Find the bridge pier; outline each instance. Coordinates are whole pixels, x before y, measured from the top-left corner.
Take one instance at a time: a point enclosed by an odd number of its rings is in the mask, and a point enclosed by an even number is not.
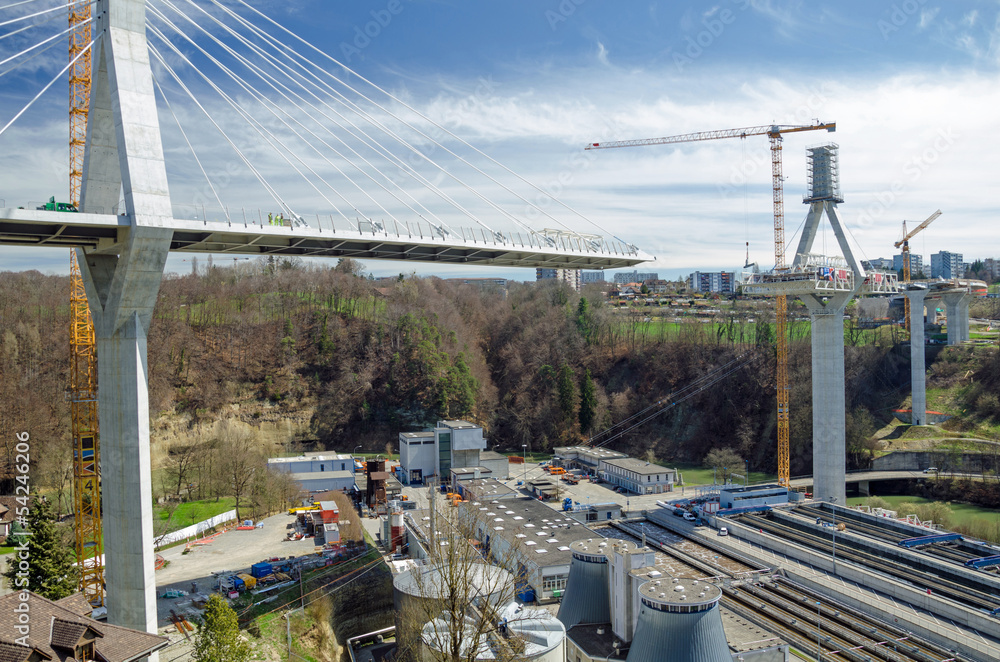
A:
[[[870,488],[870,481],[866,480],[859,480],[857,484],[859,495],[867,497],[871,497]]]
[[[157,627],[154,563],[147,362],[147,335],[173,232],[171,228],[172,215],[145,32],[145,0],[98,0],[95,10],[97,39],[93,54],[93,77],[81,190],[82,212],[122,214],[115,239],[89,253],[76,249],[95,328],[98,362],[98,396],[101,454],[102,495],[108,619],[113,624],[156,633]],[[117,209],[120,195],[124,193],[124,209]]]
[[[925,336],[924,329],[924,300],[928,292],[926,289],[910,289],[904,293],[910,301],[910,343],[911,365],[911,425],[926,425],[926,416]]]
[[[946,306],[947,324],[947,345],[956,345],[969,339],[969,304],[972,296],[964,292],[945,293],[941,297]]]
[[[853,292],[842,292],[823,299],[815,294],[800,297],[810,311],[812,328],[813,461],[814,499],[829,501],[832,496],[841,504],[846,503],[846,452],[845,407],[844,309],[853,296]]]

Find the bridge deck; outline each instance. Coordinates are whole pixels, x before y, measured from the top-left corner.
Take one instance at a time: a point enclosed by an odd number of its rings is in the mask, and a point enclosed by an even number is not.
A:
[[[487,264],[495,266],[592,269],[629,267],[654,258],[631,246],[606,239],[599,248],[571,237],[552,240],[536,235],[461,231],[463,236],[433,236],[427,229],[415,231],[405,228],[359,231],[355,229],[326,228],[302,224],[293,228],[237,222],[172,219],[169,226],[173,231],[172,251],[196,253],[226,253],[252,255],[276,255],[398,260],[460,264]],[[83,247],[94,250],[110,250],[130,224],[126,217],[102,214],[72,213],[8,208],[0,210],[0,245],[64,247]]]

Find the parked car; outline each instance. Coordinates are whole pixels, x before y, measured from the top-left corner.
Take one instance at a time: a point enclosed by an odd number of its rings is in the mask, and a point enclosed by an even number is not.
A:
[[[680,508],[677,508],[672,511],[674,515],[679,517],[683,517],[686,511]]]
[[[720,536],[728,536],[729,534],[727,527],[720,527],[718,534]]]
[[[697,519],[695,515],[694,514],[689,512],[685,512],[683,515],[683,519],[687,521],[694,521]]]

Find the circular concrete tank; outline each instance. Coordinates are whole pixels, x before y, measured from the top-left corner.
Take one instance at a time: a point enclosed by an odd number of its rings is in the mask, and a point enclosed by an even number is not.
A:
[[[485,662],[500,659],[510,659],[512,652],[517,659],[538,662],[564,662],[566,631],[561,622],[545,609],[534,609],[512,602],[499,611],[500,627],[500,638],[481,635],[476,642],[474,633],[493,630],[492,625],[482,628],[470,617],[466,617],[461,624],[460,639],[465,647],[461,653],[462,660],[472,658],[470,647],[476,645],[477,651],[474,658]],[[424,659],[429,662],[440,657],[440,653],[452,639],[452,626],[443,618],[437,618],[426,624],[422,632],[422,641],[426,647],[436,649],[437,655],[425,652]],[[523,644],[523,651],[514,648]]]
[[[566,588],[557,617],[567,629],[579,624],[604,623],[610,622],[610,607],[608,587],[608,563],[609,541],[604,539],[589,539],[574,542],[570,544],[572,558]]]
[[[459,600],[479,604],[485,602],[495,606],[510,599],[514,591],[514,577],[508,572],[494,565],[475,563],[459,564],[453,567],[434,565],[419,566],[395,576],[393,580],[393,594],[397,637],[400,653],[405,657],[405,652],[414,650],[421,630],[427,622],[437,617],[447,606],[449,593],[454,592]]]

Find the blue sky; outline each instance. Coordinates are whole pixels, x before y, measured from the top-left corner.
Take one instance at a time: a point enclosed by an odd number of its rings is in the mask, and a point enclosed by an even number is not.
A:
[[[909,0],[893,3],[738,0],[715,2],[610,2],[598,0],[463,2],[440,0],[383,0],[350,2],[254,2],[255,7],[428,115],[586,216],[592,224],[571,215],[565,221],[580,232],[599,226],[637,244],[657,260],[640,268],[674,276],[697,269],[740,268],[749,241],[751,258],[769,266],[773,261],[767,137],[683,145],[582,152],[587,142],[657,136],[772,123],[808,124],[815,118],[839,123],[837,134],[806,133],[787,137],[784,148],[786,232],[793,236],[805,215],[805,147],[831,138],[841,145],[842,213],[862,257],[890,256],[903,219],[917,223],[939,208],[945,213],[911,244],[926,259],[937,250],[961,251],[967,259],[1000,257],[1000,237],[994,229],[998,205],[992,193],[997,166],[1000,36],[1000,3]],[[67,190],[65,84],[58,84],[0,140],[0,150],[25,156],[0,165],[0,198],[10,205],[41,200]],[[40,68],[0,77],[0,127],[60,69],[59,54],[39,59]],[[174,204],[194,199],[200,185],[166,109],[160,109]],[[64,272],[68,264],[63,251],[0,249],[0,268]],[[189,102],[167,94],[196,146],[219,140]],[[226,187],[224,204],[257,199],[255,182],[235,180]],[[483,271],[418,267],[418,274],[531,276],[528,270]],[[376,275],[398,273],[398,264],[369,262]],[[190,264],[172,256],[167,269],[184,272]],[[309,192],[289,184],[288,195],[308,199]],[[15,53],[12,39],[0,42],[0,53]],[[819,240],[834,253],[832,232]],[[37,31],[53,34],[57,21]],[[54,0],[36,0],[36,6],[54,6]]]

